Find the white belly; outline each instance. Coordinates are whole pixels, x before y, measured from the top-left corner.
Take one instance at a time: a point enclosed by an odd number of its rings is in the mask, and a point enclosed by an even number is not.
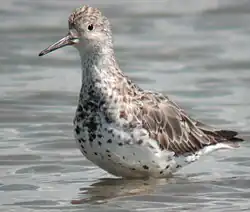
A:
[[[87,128],[79,128],[77,132],[75,131],[76,142],[79,148],[85,157],[101,168],[114,175],[127,178],[156,177],[167,177],[177,170],[178,165],[174,159],[173,153],[166,151],[162,151],[154,141],[150,140],[148,136],[145,132],[141,133],[141,129],[131,132],[127,132],[120,128],[111,124],[105,123],[95,132],[95,135],[89,135]],[[143,134],[143,137],[140,135]]]

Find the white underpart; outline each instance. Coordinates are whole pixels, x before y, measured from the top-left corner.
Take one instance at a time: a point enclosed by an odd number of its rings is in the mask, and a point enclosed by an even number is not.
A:
[[[201,157],[199,156],[206,155],[220,149],[233,149],[235,148],[230,145],[226,143],[218,143],[214,145],[207,146],[202,149],[195,154],[191,155],[186,157],[185,160],[188,163],[190,163],[195,161]]]
[[[173,153],[166,151],[161,151],[158,147],[153,149],[149,147],[147,142],[148,141],[144,140],[144,144],[140,145],[136,144],[132,139],[130,134],[118,128],[111,125],[103,126],[108,128],[108,130],[112,129],[115,136],[113,137],[105,131],[100,132],[103,134],[103,139],[101,139],[102,144],[103,145],[99,146],[97,141],[92,142],[91,146],[89,142],[84,143],[86,154],[82,153],[91,161],[105,170],[115,175],[120,176],[134,177],[151,176],[157,177],[160,176],[160,171],[164,170],[167,165],[175,168],[176,164],[173,158]],[[167,175],[169,175],[174,171],[170,168]],[[112,143],[107,143],[107,139],[112,139]],[[81,150],[81,147],[77,138],[77,143]],[[148,142],[156,143],[154,141],[149,139]],[[124,144],[121,146],[117,145],[120,142]],[[143,169],[144,165],[148,167],[148,169]],[[129,143],[124,143],[129,140],[132,141]],[[97,151],[98,155],[93,154]],[[81,133],[79,138],[83,136]],[[107,154],[106,150],[110,150]],[[75,136],[78,138],[79,134]],[[108,157],[109,154],[112,157]]]

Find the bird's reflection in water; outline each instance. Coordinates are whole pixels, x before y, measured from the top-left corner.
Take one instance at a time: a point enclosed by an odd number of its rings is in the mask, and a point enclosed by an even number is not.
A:
[[[80,188],[79,199],[70,201],[73,204],[79,204],[90,203],[101,204],[113,199],[140,195],[151,194],[155,191],[158,186],[163,185],[170,183],[176,183],[177,178],[161,179],[156,179],[134,180],[116,179],[112,178],[104,178],[99,180],[99,182],[93,184],[88,187],[84,188]]]

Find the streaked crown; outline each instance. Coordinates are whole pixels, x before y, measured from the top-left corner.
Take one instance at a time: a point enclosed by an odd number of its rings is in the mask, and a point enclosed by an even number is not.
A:
[[[69,17],[68,23],[69,25],[69,29],[75,28],[78,31],[85,31],[87,28],[89,31],[94,30],[101,32],[100,31],[108,33],[111,33],[111,28],[110,24],[108,20],[105,16],[103,16],[99,9],[85,5],[76,9],[75,9]],[[93,29],[90,28],[93,27]]]

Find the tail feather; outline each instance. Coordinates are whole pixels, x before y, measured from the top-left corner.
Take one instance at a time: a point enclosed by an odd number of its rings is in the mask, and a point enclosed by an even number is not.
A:
[[[194,154],[191,154],[187,156],[185,161],[188,163],[194,162],[195,161],[203,155],[208,154],[216,150],[223,149],[232,149],[236,148],[240,146],[239,143],[245,140],[237,136],[238,132],[230,130],[219,130],[212,127],[204,124],[200,122],[196,121],[196,126],[211,139],[211,143],[205,146]]]
[[[237,134],[239,133],[235,131],[225,130],[218,130],[220,131],[215,131],[218,135],[228,140],[229,141],[236,142],[240,142],[245,140],[243,139],[235,136],[239,135]]]
[[[222,140],[226,141],[225,140],[233,142],[239,142],[244,141],[244,139],[237,137],[238,133],[238,132],[230,130],[219,130],[203,123],[202,122],[196,121],[196,126],[204,132],[205,134],[213,136],[216,140],[220,141]]]

